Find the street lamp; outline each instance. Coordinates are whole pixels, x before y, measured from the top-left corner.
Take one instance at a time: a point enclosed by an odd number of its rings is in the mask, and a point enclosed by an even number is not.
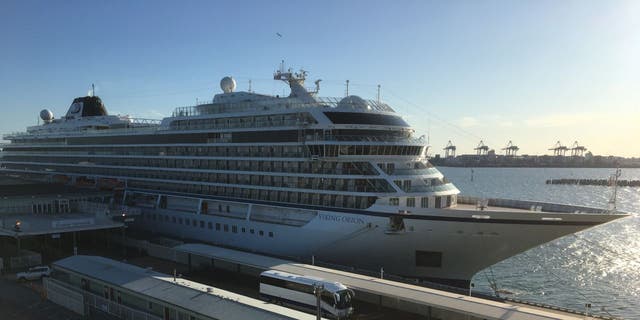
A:
[[[318,284],[314,284],[313,288],[313,292],[316,297],[317,302],[316,319],[320,320],[322,315],[321,308],[321,296],[324,291],[324,286],[323,284],[319,285]]]

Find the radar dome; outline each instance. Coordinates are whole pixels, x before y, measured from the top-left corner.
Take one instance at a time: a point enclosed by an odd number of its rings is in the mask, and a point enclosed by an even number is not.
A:
[[[235,79],[232,78],[227,76],[222,79],[220,83],[221,89],[222,89],[224,93],[230,93],[234,91],[236,87],[236,83]]]
[[[372,109],[370,105],[365,100],[358,96],[352,95],[344,98],[339,102],[337,107],[342,109],[346,109],[359,110],[367,111]]]
[[[48,122],[53,120],[53,115],[52,111],[51,111],[47,109],[42,109],[40,113],[40,117],[43,121]]]

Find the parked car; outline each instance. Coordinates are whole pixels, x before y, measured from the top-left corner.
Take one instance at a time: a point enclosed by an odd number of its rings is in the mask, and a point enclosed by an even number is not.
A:
[[[17,279],[22,281],[31,280],[41,279],[42,277],[46,277],[50,276],[51,272],[51,269],[47,266],[36,266],[38,267],[33,267],[24,272],[17,273],[16,278],[17,276]]]

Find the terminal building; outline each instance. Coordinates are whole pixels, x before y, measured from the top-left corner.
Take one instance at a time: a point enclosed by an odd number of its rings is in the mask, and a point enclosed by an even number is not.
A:
[[[45,278],[44,283],[48,299],[89,318],[94,318],[106,315],[124,319],[173,320],[253,319],[316,319],[315,316],[290,309],[195,282],[156,272],[150,269],[146,269],[102,257],[77,255],[54,262],[52,266],[54,271],[51,278]]]
[[[91,240],[99,230],[121,229],[125,226],[121,211],[109,206],[114,192],[95,189],[89,189],[70,186],[64,184],[35,182],[3,176],[0,176],[0,256],[5,262],[0,268],[19,270],[42,263],[42,255],[64,256],[77,252],[81,236]],[[136,216],[135,210],[128,210],[126,220]]]

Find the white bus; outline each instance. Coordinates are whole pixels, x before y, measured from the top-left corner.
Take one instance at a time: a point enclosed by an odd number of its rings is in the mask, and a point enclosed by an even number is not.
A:
[[[351,304],[352,298],[355,294],[352,290],[340,283],[327,281],[323,279],[309,276],[302,276],[279,271],[269,270],[260,274],[260,295],[262,299],[278,303],[315,314],[317,309],[317,299],[314,293],[314,286],[324,286],[321,296],[321,305],[322,315],[326,317],[338,319],[344,319],[350,317],[353,312]]]

